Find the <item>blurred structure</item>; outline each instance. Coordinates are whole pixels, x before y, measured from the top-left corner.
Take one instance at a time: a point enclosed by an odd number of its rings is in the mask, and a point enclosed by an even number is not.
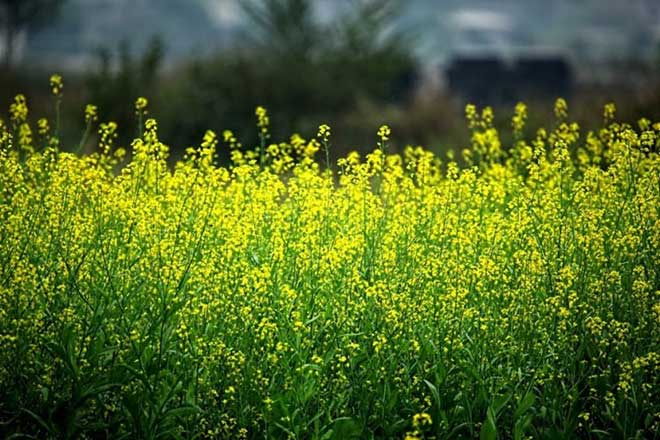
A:
[[[559,96],[569,97],[572,91],[573,75],[568,57],[558,49],[533,46],[526,35],[519,33],[519,28],[510,16],[487,9],[462,9],[451,15],[452,32],[455,37],[455,44],[445,72],[449,91],[456,96],[464,103],[470,102],[482,105],[511,104],[521,100],[552,98]]]

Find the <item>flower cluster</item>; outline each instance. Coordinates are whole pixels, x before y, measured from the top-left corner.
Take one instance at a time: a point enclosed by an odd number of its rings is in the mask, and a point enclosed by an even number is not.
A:
[[[323,125],[311,140],[299,134],[252,149],[243,147],[231,131],[223,132],[224,147],[212,130],[177,163],[168,163],[169,149],[159,138],[157,120],[145,120],[147,99],[138,98],[135,108],[143,128],[128,153],[114,145],[118,128],[113,122],[101,122],[83,157],[61,150],[56,142],[36,149],[40,136],[50,136],[48,119],[30,127],[26,98],[17,96],[0,128],[0,431],[2,437],[219,438],[592,438],[652,438],[660,426],[660,124],[645,120],[634,126],[615,121],[613,108],[606,108],[603,128],[585,134],[568,117],[566,102],[558,101],[552,128],[526,133],[526,106],[516,106],[512,146],[497,130],[492,109],[466,108],[471,137],[461,162],[451,157],[446,161],[422,147],[406,147],[398,154],[379,148],[365,156],[354,152],[324,168],[315,158],[321,147],[329,146],[330,127]],[[257,129],[266,139],[270,124],[266,109],[258,108]],[[230,149],[231,165],[218,165],[218,148]],[[392,134],[385,125],[376,133],[383,146]],[[87,123],[97,122],[96,107],[84,111]]]
[[[63,80],[60,74],[55,74],[50,77],[50,85],[53,96],[60,98],[62,97],[63,87]]]

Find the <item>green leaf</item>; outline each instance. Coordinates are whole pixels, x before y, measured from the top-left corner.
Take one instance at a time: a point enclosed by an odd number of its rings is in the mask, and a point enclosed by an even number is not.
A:
[[[531,425],[532,415],[530,414],[526,416],[521,418],[520,418],[515,422],[514,429],[514,440],[523,440],[526,429]]]
[[[198,407],[191,405],[182,406],[177,408],[169,409],[165,412],[164,416],[173,418],[177,418],[184,417],[200,413],[201,409]]]
[[[527,392],[523,398],[519,402],[516,410],[514,414],[514,419],[518,419],[524,414],[531,408],[535,401],[535,395],[531,392]]]
[[[496,416],[499,415],[502,410],[507,404],[511,398],[511,394],[505,394],[499,396],[494,399],[492,406],[493,410],[493,414]]]
[[[441,404],[440,396],[437,387],[427,380],[425,379],[424,381],[427,386],[429,389],[435,401],[439,408],[440,408]]]
[[[54,431],[52,428],[51,424],[47,423],[45,420],[35,413],[31,411],[26,408],[22,408],[22,411],[26,413],[40,425],[48,432],[52,434]]]
[[[361,424],[349,417],[342,417],[334,420],[334,428],[335,434],[334,438],[339,439],[357,439],[361,437],[363,429]]]
[[[495,419],[492,408],[488,408],[487,415],[480,432],[480,440],[496,440],[497,436],[497,427],[496,429]]]

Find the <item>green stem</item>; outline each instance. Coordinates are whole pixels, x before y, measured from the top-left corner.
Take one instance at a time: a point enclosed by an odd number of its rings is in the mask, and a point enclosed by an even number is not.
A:
[[[88,138],[91,131],[91,123],[88,122],[84,133],[75,152],[76,155],[79,155],[82,151],[86,143]]]

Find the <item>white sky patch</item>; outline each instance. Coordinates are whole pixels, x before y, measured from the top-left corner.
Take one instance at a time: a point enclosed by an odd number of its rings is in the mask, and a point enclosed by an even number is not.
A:
[[[475,28],[502,31],[508,31],[513,28],[513,24],[511,18],[505,14],[489,10],[469,9],[463,9],[452,13],[450,20],[457,28]]]
[[[313,3],[314,8],[314,12],[317,20],[322,23],[329,23],[334,19],[337,14],[338,7],[342,6],[338,0],[319,0]]]
[[[202,4],[208,12],[210,17],[215,24],[222,26],[231,26],[239,24],[243,18],[240,8],[236,0],[201,0]]]

